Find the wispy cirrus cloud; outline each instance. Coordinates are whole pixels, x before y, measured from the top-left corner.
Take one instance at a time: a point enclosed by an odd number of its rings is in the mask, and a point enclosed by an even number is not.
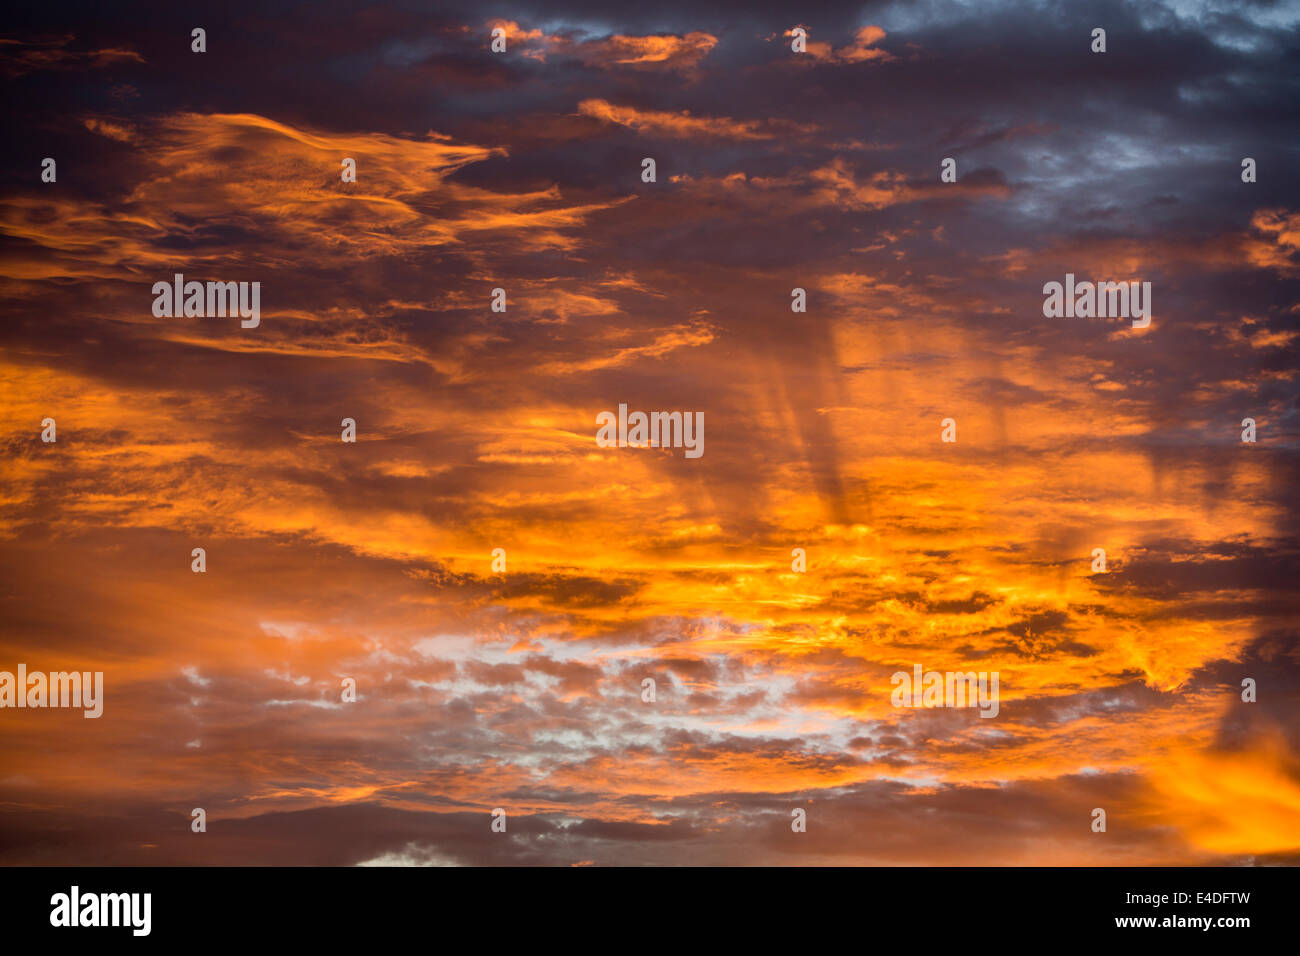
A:
[[[40,40],[36,39],[26,40],[12,37],[0,38],[0,67],[8,77],[13,78],[40,71],[100,69],[123,64],[144,64],[145,60],[140,54],[129,48],[110,48],[79,50],[69,48],[76,38],[70,34],[55,38]]]
[[[738,120],[728,117],[694,116],[688,111],[675,112],[638,109],[634,107],[616,105],[602,99],[585,99],[578,104],[578,114],[592,117],[603,122],[626,127],[645,135],[675,138],[713,138],[735,140],[770,140],[782,135],[811,132],[816,127],[782,120]]]

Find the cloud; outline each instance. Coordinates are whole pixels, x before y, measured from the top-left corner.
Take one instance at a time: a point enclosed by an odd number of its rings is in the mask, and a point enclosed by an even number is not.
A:
[[[1247,240],[1246,251],[1251,262],[1258,267],[1270,268],[1284,275],[1295,275],[1300,267],[1300,213],[1282,209],[1265,209],[1256,211],[1251,220],[1252,228],[1267,237],[1263,243],[1252,238]]]
[[[1168,764],[1161,766],[1151,780],[1149,813],[1176,827],[1194,846],[1214,854],[1235,855],[1293,854],[1300,850],[1300,765],[1284,739],[1273,736],[1258,741],[1246,752],[1226,753],[1184,751]]]
[[[184,114],[163,117],[151,129],[131,131],[126,125],[90,118],[85,127],[139,147],[144,172],[113,210],[101,204],[74,203],[60,197],[13,197],[0,203],[0,231],[27,243],[22,254],[6,263],[5,274],[15,278],[83,277],[122,278],[150,270],[162,274],[198,267],[213,269],[241,258],[224,240],[255,227],[267,241],[262,268],[312,248],[315,255],[379,256],[459,244],[474,233],[510,231],[528,248],[574,248],[575,240],[565,232],[610,203],[566,205],[555,187],[512,195],[461,185],[451,178],[464,166],[489,159],[491,149],[451,143],[436,134],[415,141],[379,134],[333,135],[304,130],[251,114]],[[340,162],[346,157],[356,159],[360,171],[356,185],[341,183]]]
[[[1271,175],[1287,137],[1286,30],[1256,16],[1249,53],[1120,7],[1144,56],[1110,62],[1078,99],[1079,27],[1005,7],[955,19],[918,5],[806,58],[778,56],[758,13],[672,5],[595,21],[572,4],[510,28],[510,53],[494,55],[472,12],[322,8],[310,31],[273,9],[239,42],[262,69],[207,80],[208,62],[179,46],[166,68],[58,69],[23,75],[13,125],[60,162],[55,184],[14,151],[0,197],[0,448],[0,666],[105,671],[104,717],[24,709],[0,720],[5,863],[577,864],[581,863],[1182,864],[1294,860],[1295,628],[1296,183]],[[1152,281],[1156,315],[1150,330],[1042,317],[1042,285],[1065,275]],[[263,324],[151,314],[151,284],[173,275],[262,282]],[[628,408],[704,413],[706,454],[596,446],[596,413]],[[1000,673],[1000,713],[893,707],[891,675],[923,668]],[[109,19],[75,45],[104,50],[177,48],[166,24]],[[189,840],[188,812],[201,799],[223,841]],[[1261,183],[1239,182],[1239,142],[1260,159]],[[492,808],[509,810],[509,836],[485,840]],[[67,31],[17,27],[27,50]],[[1111,813],[1105,842],[1086,828],[1094,806]],[[1239,703],[1242,676],[1260,678],[1260,704]],[[661,157],[657,184],[636,175],[645,154]],[[809,833],[790,833],[791,807],[809,809]],[[944,156],[958,158],[958,182],[939,181]],[[1239,441],[1247,414],[1260,425],[1256,444]],[[357,159],[357,183],[340,181],[342,158]],[[207,549],[207,573],[190,571],[192,548]],[[57,419],[58,442],[40,441],[44,418]]]
[[[71,34],[59,38],[42,40],[24,40],[13,38],[0,38],[0,67],[10,79],[40,71],[103,69],[112,66],[147,62],[136,52],[128,48],[107,48],[91,50],[72,50],[67,47],[76,39]]]
[[[609,70],[622,69],[674,71],[686,74],[693,72],[718,43],[718,37],[703,31],[690,31],[680,35],[668,33],[645,35],[608,34],[594,35],[578,30],[549,34],[537,28],[527,29],[515,21],[496,19],[487,22],[487,30],[503,29],[507,44],[507,51],[519,47],[524,57],[540,62],[546,62],[548,58],[571,59],[588,66]]]
[[[805,133],[811,130],[807,125],[767,120],[737,120],[727,117],[697,117],[686,111],[678,112],[643,110],[632,107],[614,105],[603,99],[585,99],[578,104],[579,114],[628,128],[647,135],[684,139],[709,138],[740,140],[768,140],[790,133]]]
[[[896,59],[893,55],[877,46],[887,35],[881,27],[873,25],[863,25],[854,31],[852,42],[837,49],[827,42],[812,40],[813,31],[806,24],[801,24],[807,37],[803,55],[810,61],[843,64],[871,62],[888,62]],[[793,29],[784,31],[785,38],[793,38]],[[806,62],[797,57],[794,62]]]
[[[605,38],[588,40],[574,45],[573,52],[582,62],[607,68],[628,67],[644,69],[663,69],[689,72],[697,68],[718,42],[718,37],[702,31],[691,31],[681,36],[671,35],[628,36],[615,34]]]

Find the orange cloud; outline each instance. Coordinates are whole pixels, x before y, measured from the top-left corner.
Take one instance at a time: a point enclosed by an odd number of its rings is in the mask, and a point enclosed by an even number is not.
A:
[[[585,62],[606,67],[625,66],[674,69],[684,71],[692,70],[708,55],[718,42],[718,38],[702,31],[692,31],[682,36],[670,35],[633,36],[615,35],[606,38],[579,43],[574,46],[575,54]]]
[[[837,63],[888,62],[897,59],[893,55],[875,46],[888,35],[880,26],[865,25],[855,30],[852,43],[834,50],[831,44],[812,40],[812,31],[805,25],[801,24],[808,37],[805,43],[805,52],[799,56],[806,56],[810,61]],[[786,30],[783,34],[787,39],[793,37],[793,30]]]
[[[274,811],[400,810],[427,825],[521,794],[511,810],[691,832],[709,845],[789,790],[830,805],[886,796],[837,833],[826,855],[877,852],[842,834],[901,835],[892,860],[971,851],[970,823],[1035,810],[1019,847],[995,833],[985,860],[1095,860],[1106,852],[1162,862],[1295,849],[1296,769],[1284,742],[1237,754],[1213,748],[1225,718],[1215,670],[1248,658],[1264,633],[1289,634],[1286,471],[1268,442],[1242,447],[1233,433],[1243,404],[1268,432],[1287,421],[1289,394],[1276,384],[1295,336],[1262,301],[1240,324],[1195,316],[1160,348],[1130,348],[1037,319],[1037,276],[1060,257],[1096,274],[1293,268],[1298,222],[1289,210],[1258,210],[1250,227],[1195,241],[1092,229],[1057,240],[970,244],[975,224],[908,203],[1011,192],[987,177],[943,185],[807,137],[790,163],[783,136],[814,131],[795,122],[634,108],[586,97],[562,128],[592,138],[606,123],[650,136],[743,143],[755,174],[702,163],[634,201],[625,181],[585,168],[561,189],[552,137],[538,165],[496,119],[420,136],[305,127],[256,113],[67,117],[70,131],[109,156],[100,193],[25,184],[0,199],[5,307],[0,434],[0,665],[102,666],[110,681],[104,723],[24,710],[0,720],[0,803],[51,812],[87,795],[159,802],[185,815],[199,791],[217,812],[251,821]],[[694,71],[717,42],[708,35],[571,39],[501,21],[525,55],[572,57],[603,69]],[[152,317],[148,283],[171,274],[266,278],[265,319],[255,335],[218,320]],[[596,446],[594,415],[624,402],[643,409],[700,409],[707,418],[705,457]],[[913,665],[1001,673],[1001,715],[893,708],[890,675]],[[1076,844],[1093,784],[1116,794],[1115,832],[1134,819],[1158,844]],[[880,63],[883,31],[865,27],[852,45],[816,58]],[[1212,358],[1200,367],[1164,364],[1183,348]],[[338,702],[342,677],[358,679],[359,706]],[[193,546],[208,548],[209,573],[189,572]],[[957,418],[960,442],[940,443],[939,422]],[[1102,544],[1112,567],[1092,574],[1088,554]],[[58,443],[38,439],[44,417],[58,418]],[[509,291],[506,314],[487,308],[497,284]],[[357,159],[358,182],[340,182],[341,158]],[[653,708],[639,698],[644,676],[659,681]],[[343,416],[358,422],[358,442],[339,441]],[[794,284],[807,291],[807,313],[789,309]],[[152,806],[132,817],[161,830]]]
[[[692,72],[717,44],[719,38],[702,31],[692,31],[682,35],[662,34],[640,36],[619,34],[591,38],[578,34],[547,34],[539,29],[525,29],[516,21],[497,19],[487,22],[487,29],[502,29],[505,33],[508,51],[518,45],[524,56],[541,61],[552,55],[571,57],[585,64],[606,69],[624,67],[674,70],[682,72]]]
[[[578,110],[581,115],[589,116],[604,122],[623,126],[650,135],[684,138],[717,138],[739,140],[770,140],[786,132],[805,132],[813,128],[790,123],[778,123],[768,120],[737,120],[727,117],[701,117],[692,115],[689,111],[674,112],[645,110],[612,104],[602,99],[588,99],[580,102]]]
[[[148,130],[94,117],[84,122],[88,130],[139,146],[144,175],[120,209],[113,210],[56,196],[16,197],[0,200],[0,231],[33,244],[22,254],[6,258],[0,269],[11,278],[126,275],[149,269],[175,269],[239,257],[234,249],[203,254],[169,248],[166,238],[195,233],[194,223],[246,222],[255,217],[280,236],[281,249],[313,247],[323,254],[343,250],[365,257],[458,244],[471,234],[509,230],[525,248],[574,248],[576,240],[567,232],[610,203],[566,204],[555,188],[511,195],[458,184],[451,177],[465,165],[489,158],[493,149],[451,143],[435,133],[419,141],[378,134],[325,134],[289,126],[254,114],[181,114],[165,117]],[[360,170],[356,184],[342,184],[339,171],[343,157],[355,158]]]
[[[1300,213],[1276,208],[1256,211],[1251,220],[1252,228],[1268,237],[1263,240],[1253,237],[1244,238],[1245,250],[1250,262],[1259,268],[1270,268],[1287,275],[1294,275],[1300,270]]]
[[[145,63],[143,57],[133,50],[122,48],[106,48],[97,50],[77,51],[67,49],[67,45],[75,39],[71,34],[58,39],[45,42],[28,42],[0,37],[0,63],[7,76],[14,78],[31,72],[45,70],[96,69],[124,63]]]
[[[1160,823],[1176,826],[1182,836],[1199,849],[1222,855],[1249,855],[1300,851],[1300,763],[1279,736],[1265,736],[1251,749],[1242,752],[1180,751],[1153,769],[1146,809]]]

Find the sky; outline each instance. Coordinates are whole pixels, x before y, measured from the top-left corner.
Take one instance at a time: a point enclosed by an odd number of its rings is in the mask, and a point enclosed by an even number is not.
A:
[[[7,15],[0,50],[9,116],[0,185],[0,670],[103,672],[103,716],[62,708],[0,709],[0,865],[1071,865],[1300,863],[1300,429],[1296,347],[1300,329],[1300,3],[752,3],[260,3],[254,4],[34,4]],[[597,416],[619,408],[703,415],[703,453],[597,444]],[[1151,323],[1044,315],[1045,283],[1150,282]],[[154,283],[186,280],[260,282],[260,320],[155,314]],[[894,673],[997,673],[999,709],[893,706]]]

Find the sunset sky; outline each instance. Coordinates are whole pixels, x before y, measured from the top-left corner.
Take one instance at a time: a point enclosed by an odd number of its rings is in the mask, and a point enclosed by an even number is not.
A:
[[[0,187],[0,671],[103,671],[104,716],[66,709],[0,709],[0,864],[149,864],[1300,864],[1300,364],[1300,4],[1263,2],[721,3],[288,3],[44,4],[7,16],[0,43],[8,119]],[[1043,316],[1044,283],[1088,279],[1152,283],[1152,324]],[[704,452],[596,446],[597,415],[618,408],[704,413]],[[891,674],[924,670],[998,672],[1000,712],[892,707]],[[261,319],[155,317],[153,284],[185,279],[261,282]]]

